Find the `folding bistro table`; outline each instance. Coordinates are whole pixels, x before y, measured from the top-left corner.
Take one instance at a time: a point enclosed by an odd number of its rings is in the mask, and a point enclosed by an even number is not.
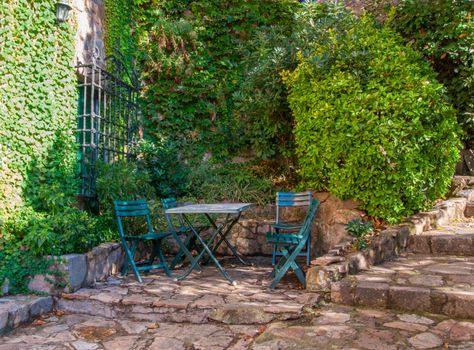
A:
[[[243,211],[253,206],[251,203],[223,203],[221,204],[196,204],[188,205],[167,209],[165,214],[181,214],[185,221],[189,226],[196,238],[203,248],[196,258],[192,262],[191,266],[186,273],[176,278],[179,281],[187,277],[195,269],[199,269],[199,263],[203,258],[206,252],[209,259],[213,261],[227,280],[234,285],[237,284],[228,274],[221,265],[214,254],[221,244],[225,243],[235,257],[244,265],[249,265],[238,253],[235,247],[228,241],[227,236],[232,228],[238,221]],[[191,214],[200,214],[205,216],[209,222],[213,231],[207,241],[202,238],[200,234],[193,225],[188,216]],[[211,215],[214,214],[225,215],[225,220],[218,225]]]

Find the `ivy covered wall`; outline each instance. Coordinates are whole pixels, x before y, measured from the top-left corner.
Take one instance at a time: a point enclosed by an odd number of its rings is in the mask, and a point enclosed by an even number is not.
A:
[[[74,27],[68,23],[58,26],[55,16],[55,0],[32,1],[26,0],[2,0],[0,6],[0,215],[6,214],[25,201],[33,198],[41,184],[54,181],[61,183],[73,183],[75,160],[74,132],[76,125],[77,94],[76,89],[76,77],[74,67]]]

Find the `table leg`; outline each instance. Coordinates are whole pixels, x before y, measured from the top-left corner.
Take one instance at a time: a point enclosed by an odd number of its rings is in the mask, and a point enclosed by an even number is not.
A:
[[[236,285],[236,283],[227,273],[215,257],[212,250],[209,247],[220,233],[222,227],[216,229],[215,233],[213,233],[207,243],[203,240],[186,215],[182,215],[187,223],[202,246],[203,248],[199,255],[195,259],[193,263],[189,269],[186,273],[176,278],[177,282],[189,276],[192,271],[197,267],[205,252],[208,252],[209,258],[213,260],[216,265],[223,275],[231,284]]]
[[[179,256],[182,254],[183,254],[189,259],[191,264],[194,264],[195,260],[195,259],[187,248],[186,246],[181,240],[175,229],[172,230],[172,235],[176,242],[178,243],[179,249],[177,253],[177,256]],[[199,266],[198,265],[196,269],[200,271],[201,270]]]
[[[235,224],[237,223],[239,219],[241,214],[240,213],[232,219],[228,220],[229,214],[226,218],[226,221],[218,228],[215,222],[209,214],[205,214],[212,227],[217,231],[222,231],[223,228],[227,228],[224,232],[219,234],[220,235],[219,239],[216,244],[213,248],[213,252],[215,252],[221,244],[223,242],[227,243],[226,244],[232,252],[234,256],[238,259],[241,264],[246,265],[250,265],[250,263],[245,261],[239,254],[234,246],[228,241],[226,237]]]

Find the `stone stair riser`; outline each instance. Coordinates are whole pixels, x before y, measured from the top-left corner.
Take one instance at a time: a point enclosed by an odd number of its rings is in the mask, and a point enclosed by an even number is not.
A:
[[[346,280],[333,283],[331,290],[331,301],[337,303],[356,306],[362,306],[394,309],[411,312],[424,312],[440,314],[452,317],[472,319],[474,316],[474,292],[442,290],[443,289],[432,289],[408,286],[391,286],[385,283],[376,283],[364,282],[357,284],[352,284]]]
[[[474,256],[474,234],[465,235],[427,235],[409,236],[408,249],[411,253],[421,254],[446,255]]]

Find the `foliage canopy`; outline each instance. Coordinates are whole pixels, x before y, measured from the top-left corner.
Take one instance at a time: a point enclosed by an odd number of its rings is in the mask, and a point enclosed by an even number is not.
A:
[[[474,137],[474,8],[474,2],[470,0],[404,0],[398,4],[393,15],[390,19],[389,24],[406,39],[407,45],[420,52],[431,65],[437,73],[437,79],[445,85],[450,101],[457,110],[458,120],[464,131],[463,139],[472,145]]]

